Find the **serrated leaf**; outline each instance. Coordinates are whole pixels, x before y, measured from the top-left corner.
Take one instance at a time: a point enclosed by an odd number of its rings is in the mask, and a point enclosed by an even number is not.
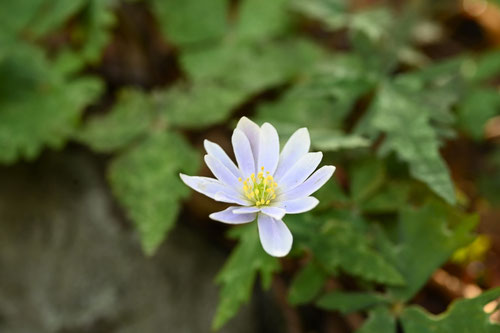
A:
[[[497,49],[486,52],[482,54],[478,57],[473,60],[471,64],[472,66],[470,75],[467,75],[469,79],[476,81],[482,81],[490,79],[494,77],[500,73],[500,51],[497,47]],[[467,66],[467,64],[464,65]]]
[[[365,201],[368,198],[383,185],[386,177],[386,172],[384,162],[379,159],[366,159],[362,160],[357,160],[350,170],[351,177],[350,191],[351,189],[351,196],[354,201],[358,203]]]
[[[371,88],[374,82],[374,77],[364,69],[362,60],[352,55],[336,56],[332,61],[316,69],[304,80],[295,85],[290,89],[276,102],[262,104],[257,110],[257,119],[267,121],[282,127],[296,128],[307,126],[312,133],[318,131],[320,140],[323,132],[329,133],[342,130],[344,120],[351,110],[357,100]],[[359,146],[365,146],[367,142],[358,136],[350,136],[342,145],[355,144]],[[332,150],[338,146],[326,140],[323,145]]]
[[[419,289],[424,285],[435,270],[445,263],[456,250],[466,245],[474,239],[470,233],[478,221],[477,216],[462,215],[452,211],[444,204],[430,201],[419,209],[403,207],[400,213],[397,236],[399,242],[393,247],[388,247],[381,242],[381,249],[389,260],[394,263],[404,277],[407,283],[403,286],[394,286],[389,288],[392,297],[401,301],[406,301],[412,298]]]
[[[109,178],[113,192],[138,230],[143,249],[146,254],[152,255],[164,239],[174,224],[180,207],[180,199],[186,197],[189,193],[188,189],[179,178],[179,172],[195,173],[199,164],[198,154],[181,136],[175,133],[155,133],[147,139],[116,158],[112,163],[109,170]]]
[[[211,327],[215,330],[220,329],[223,325],[235,315],[240,307],[250,299],[252,290],[256,276],[260,274],[264,288],[269,288],[273,273],[279,270],[279,264],[277,259],[266,254],[260,245],[256,223],[252,223],[246,226],[238,227],[232,230],[233,237],[238,238],[239,242],[217,277],[217,283],[221,285],[219,301],[214,319]]]
[[[180,59],[183,69],[187,71],[191,79],[195,81],[204,80],[216,80],[237,86],[251,91],[262,86],[267,86],[275,82],[279,83],[293,75],[307,72],[323,53],[318,47],[306,40],[297,38],[285,40],[279,42],[247,43],[241,43],[230,41],[221,45],[201,50],[186,51],[182,54]]]
[[[148,97],[141,92],[132,90],[125,90],[120,93],[117,101],[112,110],[105,114],[94,116],[87,121],[85,125],[77,135],[77,138],[87,144],[95,151],[108,153],[126,146],[142,135],[146,133],[152,122],[152,111],[151,102]]]
[[[373,293],[359,292],[353,292],[333,291],[322,296],[316,303],[317,306],[323,309],[331,311],[339,311],[344,314],[362,310],[388,301],[381,295]]]
[[[185,84],[179,84],[164,92],[158,93],[157,98],[162,107],[161,110],[163,111],[166,121],[170,125],[185,128],[200,128],[209,126],[223,121],[229,116],[231,111],[245,100],[246,96],[237,88],[217,82],[209,81],[199,81],[191,85]]]
[[[500,324],[491,322],[489,318],[490,314],[485,312],[483,308],[486,304],[499,298],[500,296],[500,288],[496,288],[485,292],[476,298],[457,300],[450,306],[446,312],[437,316],[428,313],[418,306],[413,306],[405,309],[401,316],[401,322],[405,333],[450,333],[463,332],[486,333],[495,333],[500,332]]]
[[[368,318],[362,327],[355,332],[358,333],[397,333],[396,320],[391,314],[388,308],[383,306],[379,306],[369,312]]]
[[[348,13],[348,2],[345,0],[308,0],[310,1],[295,0],[293,3],[295,10],[305,15],[319,20],[326,24],[331,29],[335,30],[346,26],[349,20]]]
[[[164,35],[171,41],[181,46],[188,46],[194,44],[215,41],[222,37],[226,32],[227,27],[228,5],[228,0],[186,0],[182,1],[174,0],[150,0],[153,10],[157,17]]]
[[[84,107],[91,103],[101,92],[103,88],[99,80],[88,78],[81,78],[69,79],[59,72],[49,63],[40,50],[27,45],[18,44],[16,48],[9,51],[9,55],[0,60],[0,77],[10,79],[0,82],[0,162],[7,163],[12,163],[21,158],[32,159],[39,155],[44,146],[55,148],[60,148],[74,131]]]
[[[375,114],[371,120],[374,127],[386,133],[386,137],[382,151],[395,151],[399,157],[408,163],[412,177],[424,182],[436,193],[452,205],[456,202],[454,187],[447,167],[439,152],[440,143],[436,132],[430,123],[429,110],[422,101],[413,100],[410,96],[394,85],[386,84],[379,93],[373,107]]]
[[[312,143],[313,146],[322,151],[336,151],[344,149],[348,149],[365,148],[370,145],[370,140],[367,139],[359,135],[353,134],[344,134],[339,131],[332,131],[324,129],[311,129],[310,132]]]
[[[88,0],[77,0],[73,1],[57,0],[21,0],[19,1],[8,1],[2,3],[2,9],[0,12],[0,20],[2,27],[0,30],[0,35],[10,35],[16,38],[21,32],[29,38],[34,39],[41,36],[58,27],[70,16],[77,12],[84,4]]]
[[[355,217],[342,216],[339,211],[334,214],[327,214],[315,216],[304,214],[296,216],[291,215],[286,217],[286,222],[294,234],[295,242],[298,246],[305,246],[312,251],[318,263],[331,274],[336,274],[339,269],[354,276],[367,280],[392,285],[399,285],[404,284],[404,280],[397,270],[370,246],[368,238],[364,234],[356,225],[358,222]]]
[[[276,0],[272,1],[262,0],[243,0],[238,9],[238,21],[236,25],[236,34],[240,40],[262,40],[282,34],[286,31],[290,24],[290,16],[287,10],[290,0]]]
[[[478,88],[468,92],[468,93],[460,104],[458,110],[458,125],[475,140],[480,140],[484,138],[484,128],[488,120],[494,116],[500,113],[500,94],[497,89],[487,88]]]
[[[366,200],[360,203],[362,211],[369,213],[388,213],[397,211],[406,204],[410,190],[410,184],[403,182],[389,182],[382,187],[379,191]]]
[[[184,65],[192,77],[194,82],[177,85],[159,96],[164,112],[166,120],[171,125],[190,128],[196,128],[205,127],[225,120],[233,109],[242,104],[250,98],[265,90],[287,82],[310,66],[312,61],[315,57],[315,48],[308,44],[301,41],[292,41],[265,47],[242,46],[233,48],[228,47],[206,51],[197,54],[189,53],[183,58]]]
[[[313,300],[317,296],[327,279],[327,273],[323,270],[312,261],[311,261],[297,273],[293,280],[289,290],[288,299],[292,305],[299,305],[307,303]]]

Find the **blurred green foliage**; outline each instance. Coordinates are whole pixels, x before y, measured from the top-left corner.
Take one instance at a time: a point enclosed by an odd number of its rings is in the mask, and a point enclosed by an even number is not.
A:
[[[152,255],[174,225],[183,200],[190,192],[178,179],[178,172],[196,174],[201,155],[184,135],[234,121],[237,109],[255,113],[254,120],[273,123],[285,140],[295,129],[308,126],[314,148],[327,152],[325,160],[343,170],[344,183],[329,183],[318,193],[321,203],[316,212],[285,218],[294,236],[293,258],[305,258],[291,281],[288,300],[293,306],[311,303],[326,311],[368,311],[368,318],[359,333],[392,333],[400,322],[405,333],[442,332],[498,332],[500,327],[488,322],[482,306],[500,295],[498,288],[473,299],[455,302],[445,314],[435,318],[416,305],[405,306],[457,249],[471,243],[478,218],[457,205],[457,191],[441,151],[446,141],[459,135],[481,143],[486,122],[500,113],[500,93],[489,83],[500,74],[500,52],[495,50],[477,54],[461,54],[436,63],[418,48],[415,27],[430,18],[428,1],[415,2],[397,14],[388,5],[354,9],[346,0],[184,0],[135,1],[151,12],[165,44],[173,49],[181,74],[173,82],[146,92],[131,86],[119,90],[105,113],[85,112],[108,93],[103,72],[88,69],[100,65],[106,48],[112,45],[113,27],[117,24],[116,13],[124,3],[99,0],[58,1],[40,0],[7,1],[0,5],[0,162],[9,164],[36,158],[45,147],[60,148],[69,140],[76,140],[98,153],[112,155],[108,176],[114,194],[137,229],[145,253]],[[266,255],[260,247],[254,224],[230,230],[230,236],[239,241],[216,280],[221,287],[220,300],[212,328],[221,328],[251,296],[257,275],[266,289],[271,285],[273,275],[282,269],[278,260]],[[490,159],[495,181],[481,177],[477,180],[485,196],[499,198],[491,184],[498,184],[498,153]],[[329,278],[346,275],[357,280],[357,291],[326,289]],[[330,46],[331,37],[342,35],[343,47]]]

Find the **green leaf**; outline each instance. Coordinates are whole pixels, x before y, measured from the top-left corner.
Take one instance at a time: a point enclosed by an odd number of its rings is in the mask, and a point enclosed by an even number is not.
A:
[[[365,148],[370,145],[370,140],[367,139],[359,135],[353,134],[346,135],[339,131],[332,131],[324,129],[311,129],[310,132],[312,144],[313,146],[322,151],[336,151],[344,149],[348,149]]]
[[[460,105],[458,111],[458,125],[475,140],[480,140],[484,138],[484,127],[489,119],[500,113],[500,94],[497,89],[487,88],[479,88],[469,92]]]
[[[387,247],[387,242],[381,249],[396,266],[403,275],[407,283],[403,286],[393,286],[388,289],[395,299],[405,301],[410,300],[426,282],[435,270],[445,263],[456,250],[466,245],[474,239],[470,232],[476,225],[478,221],[477,216],[462,215],[452,210],[444,204],[432,201],[417,209],[408,207],[401,208],[397,233],[398,239],[398,244],[392,247]]]
[[[500,296],[500,288],[496,288],[485,292],[476,298],[457,300],[450,306],[446,312],[437,316],[428,313],[418,306],[413,306],[405,309],[401,317],[401,322],[405,333],[448,333],[463,332],[486,333],[493,333],[500,332],[500,324],[491,322],[489,318],[490,314],[485,312],[483,308],[486,304],[499,298]]]
[[[100,58],[103,48],[107,45],[111,37],[111,29],[114,25],[116,20],[113,10],[114,0],[87,0],[87,4],[84,9],[75,29],[73,44],[82,45],[82,47],[74,52],[75,56],[79,57],[86,62],[96,63]]]
[[[215,80],[234,85],[243,90],[253,92],[272,85],[279,84],[297,74],[306,73],[323,54],[322,50],[307,40],[297,38],[284,40],[279,42],[273,41],[249,44],[230,41],[221,45],[201,50],[195,50],[183,53],[180,60],[183,68],[193,81],[208,80]]]
[[[180,199],[185,197],[189,194],[189,190],[182,182],[179,177],[179,172],[195,173],[199,164],[198,155],[188,143],[179,135],[175,133],[154,133],[151,137],[117,157],[110,166],[109,177],[113,191],[118,200],[124,208],[128,216],[134,223],[138,231],[144,251],[149,255],[153,254],[174,224],[180,207]]]
[[[228,4],[228,0],[186,0],[182,1],[174,0],[150,0],[153,9],[159,21],[161,29],[166,37],[171,41],[180,46],[188,46],[192,44],[209,42],[219,40],[226,32],[227,26]]]
[[[257,110],[257,119],[264,121],[268,121],[278,126],[293,129],[305,126],[314,134],[323,146],[332,150],[342,147],[357,146],[366,146],[367,142],[360,137],[355,135],[342,138],[337,146],[333,140],[328,140],[328,136],[339,135],[344,126],[344,121],[357,100],[371,88],[375,81],[371,73],[366,71],[363,65],[362,59],[349,55],[336,56],[332,61],[317,68],[308,76],[291,88],[276,102],[262,104]]]
[[[12,163],[21,158],[32,159],[39,155],[44,146],[55,148],[60,148],[74,131],[84,107],[91,103],[102,91],[101,82],[95,79],[81,77],[72,79],[67,78],[55,69],[51,65],[39,50],[30,46],[18,44],[15,49],[10,50],[8,56],[0,59],[0,77],[9,79],[0,82],[0,163]]]
[[[360,202],[361,207],[364,212],[371,213],[390,213],[398,211],[403,206],[407,203],[408,196],[410,191],[410,183],[393,181],[388,183],[387,183],[375,194],[364,201]]]
[[[236,314],[241,305],[247,302],[250,298],[255,279],[259,272],[264,288],[269,288],[272,280],[273,273],[279,270],[279,264],[277,259],[266,254],[260,244],[256,223],[252,223],[248,225],[235,228],[231,231],[232,238],[238,238],[239,242],[217,277],[217,283],[221,285],[220,297],[212,327],[215,331],[219,329],[230,319]]]
[[[286,221],[294,236],[296,245],[309,248],[313,253],[318,263],[331,274],[336,274],[339,269],[352,275],[367,280],[392,285],[402,285],[404,281],[400,273],[369,245],[369,240],[355,223],[359,223],[351,213],[343,214],[339,210],[334,214],[327,214],[315,216],[304,214],[295,216],[291,215],[286,217]]]
[[[322,296],[316,303],[317,306],[323,309],[331,311],[339,311],[344,314],[359,311],[386,302],[386,299],[381,295],[372,293],[360,292],[351,292],[333,291]]]
[[[348,2],[345,0],[311,0],[305,1],[297,0],[293,2],[295,10],[305,15],[321,21],[327,25],[331,29],[336,30],[346,26],[349,20],[348,13]]]
[[[194,81],[190,84],[181,84],[176,86],[159,96],[168,123],[172,125],[186,128],[196,128],[205,127],[225,120],[235,108],[262,91],[285,83],[309,67],[316,56],[316,49],[308,43],[300,41],[292,41],[261,47],[246,46],[236,47],[225,47],[197,53],[187,53],[182,62]]]
[[[352,199],[356,202],[359,203],[364,201],[376,192],[384,183],[386,176],[386,172],[384,162],[379,159],[365,159],[363,160],[357,160],[351,170],[351,182],[350,186]]]
[[[59,0],[20,0],[18,1],[10,1],[2,3],[2,9],[0,12],[0,21],[2,25],[2,29],[0,29],[0,40],[2,39],[1,35],[9,35],[17,39],[20,34],[31,39],[37,38],[57,28],[84,5],[87,0],[77,0],[73,1]]]
[[[369,312],[369,316],[362,327],[355,332],[358,333],[397,333],[396,321],[389,311],[387,307],[383,306],[379,306]]]
[[[395,151],[399,157],[409,164],[410,172],[413,177],[425,183],[436,193],[452,205],[456,202],[455,191],[446,165],[439,152],[440,143],[436,131],[430,124],[430,115],[431,111],[422,100],[415,100],[410,94],[400,87],[386,83],[379,93],[373,107],[375,113],[371,121],[373,127],[387,134],[382,151]]]
[[[290,27],[290,16],[287,10],[290,0],[276,0],[272,1],[262,0],[244,0],[240,5],[238,13],[238,21],[236,27],[236,34],[240,40],[262,40],[282,34]]]
[[[313,300],[318,294],[325,284],[328,275],[317,265],[311,260],[305,267],[301,269],[294,278],[290,287],[288,298],[289,302],[293,305],[299,305],[307,303]]]
[[[239,89],[232,86],[211,81],[199,81],[191,85],[183,84],[179,84],[166,91],[157,94],[157,99],[160,105],[167,123],[170,125],[185,128],[203,128],[223,121],[228,118],[232,110],[242,103],[246,99],[246,95],[241,93]]]
[[[77,134],[77,138],[91,147],[94,151],[103,152],[112,152],[128,145],[142,135],[145,135],[152,122],[152,109],[150,100],[142,92],[131,90],[124,90],[120,94],[116,103],[111,111],[105,114],[94,116],[88,120],[82,130]]]
[[[493,78],[499,74],[500,74],[500,49],[496,49],[484,53],[472,60],[468,60],[467,62],[462,64],[463,68],[470,65],[471,69],[471,75],[468,75],[468,78],[475,81],[484,81]]]

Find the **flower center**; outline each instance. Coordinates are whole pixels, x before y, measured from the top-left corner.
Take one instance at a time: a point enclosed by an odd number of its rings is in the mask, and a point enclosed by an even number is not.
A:
[[[246,197],[250,200],[254,202],[257,207],[262,206],[266,206],[270,204],[272,200],[276,198],[275,189],[277,188],[277,184],[269,173],[270,172],[264,172],[264,167],[261,167],[261,171],[257,174],[257,178],[253,172],[244,182],[241,177],[238,179],[241,183],[243,181],[243,189]]]

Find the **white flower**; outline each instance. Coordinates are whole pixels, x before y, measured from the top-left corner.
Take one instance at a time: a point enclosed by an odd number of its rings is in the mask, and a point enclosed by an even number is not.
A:
[[[275,128],[270,123],[265,123],[260,127],[244,116],[239,122],[232,136],[233,147],[238,167],[218,145],[205,139],[204,145],[207,152],[204,161],[217,179],[180,174],[181,179],[191,188],[217,201],[236,204],[222,211],[210,214],[210,219],[231,224],[239,224],[253,222],[257,217],[260,240],[265,251],[272,256],[281,257],[288,254],[292,246],[293,236],[282,220],[285,214],[294,214],[306,212],[316,207],[319,201],[311,195],[325,184],[335,172],[335,166],[324,166],[314,172],[322,158],[322,152],[309,152],[310,138],[307,128],[298,129],[290,138],[280,153],[279,137]]]

